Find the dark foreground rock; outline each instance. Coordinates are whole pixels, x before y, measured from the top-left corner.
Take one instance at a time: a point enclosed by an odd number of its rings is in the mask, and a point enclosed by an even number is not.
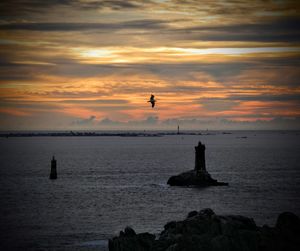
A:
[[[126,227],[125,230],[120,232],[119,237],[114,238],[111,240],[109,240],[109,250],[117,250],[121,251],[125,250],[132,251],[144,251],[151,250],[152,247],[155,240],[155,235],[154,235],[147,233],[136,234],[134,230],[130,227]]]
[[[167,223],[157,239],[153,234],[146,233],[136,234],[133,229],[127,227],[124,232],[121,231],[119,237],[115,237],[109,241],[109,251],[202,251],[291,251],[300,250],[300,220],[295,214],[286,212],[279,215],[275,227],[270,227],[266,226],[260,227],[256,226],[254,220],[248,217],[232,215],[226,216],[218,216],[210,209],[204,209],[199,212],[195,211],[190,212],[185,220],[181,221],[174,221]]]
[[[194,169],[186,172],[184,172],[178,175],[172,176],[169,179],[167,183],[168,184],[172,186],[199,186],[203,187],[208,186],[221,186],[228,185],[228,183],[223,182],[219,182],[211,177],[211,176],[206,169],[205,154],[205,145],[200,142],[199,142],[197,146],[195,148],[195,165]]]

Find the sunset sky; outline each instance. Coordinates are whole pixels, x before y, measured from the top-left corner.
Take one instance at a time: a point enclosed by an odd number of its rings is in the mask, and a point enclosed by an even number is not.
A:
[[[178,124],[184,129],[300,129],[300,1],[266,1],[158,0],[73,0],[50,0],[46,1],[30,0],[0,1],[0,130],[147,129],[175,129]],[[153,110],[147,101],[152,93],[157,98],[157,105]]]

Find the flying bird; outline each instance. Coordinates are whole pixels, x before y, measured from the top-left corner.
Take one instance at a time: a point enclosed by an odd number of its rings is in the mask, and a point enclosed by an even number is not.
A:
[[[155,96],[152,94],[151,93],[150,100],[147,102],[150,102],[152,106],[152,108],[154,108],[156,101],[154,98]]]

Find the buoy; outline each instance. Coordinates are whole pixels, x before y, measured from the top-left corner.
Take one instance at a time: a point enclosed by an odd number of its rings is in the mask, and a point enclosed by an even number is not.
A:
[[[57,162],[54,156],[53,155],[51,162],[51,166],[50,179],[57,179],[57,172],[56,165],[57,167]]]

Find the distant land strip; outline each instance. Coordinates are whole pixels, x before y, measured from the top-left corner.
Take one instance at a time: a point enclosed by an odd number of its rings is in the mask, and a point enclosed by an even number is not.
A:
[[[179,132],[181,133],[173,132],[161,132],[157,133],[151,132],[153,133],[141,132],[88,132],[75,132],[71,131],[69,132],[22,132],[0,133],[0,137],[8,138],[11,137],[76,137],[103,136],[109,136],[130,137],[160,137],[168,135],[215,135],[215,133],[185,132]],[[230,133],[223,133],[226,134],[232,134]]]

